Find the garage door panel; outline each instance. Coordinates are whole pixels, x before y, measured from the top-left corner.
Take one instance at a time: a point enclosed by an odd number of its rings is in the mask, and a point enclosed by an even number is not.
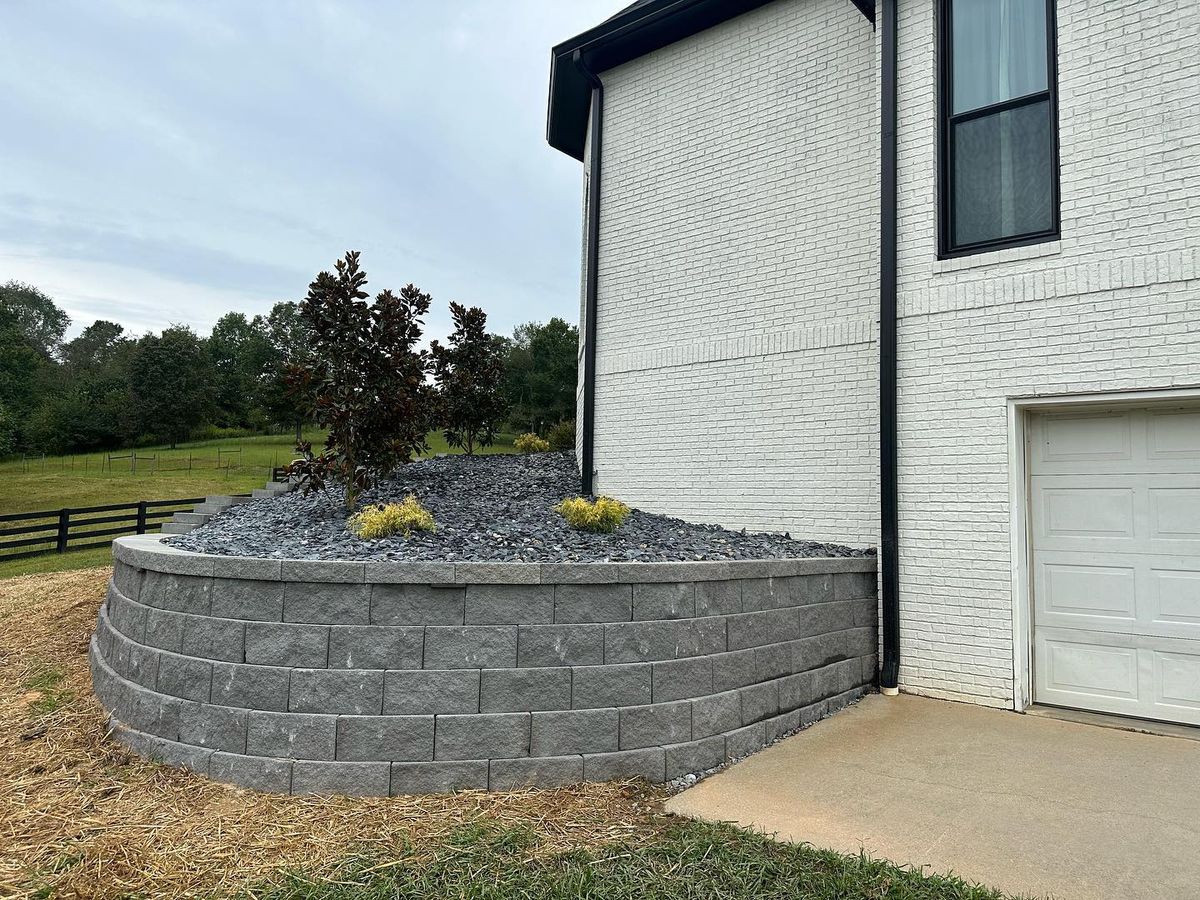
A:
[[[1200,408],[1174,407],[1033,416],[1030,423],[1030,532],[1032,541],[1034,698],[1039,702],[1200,725]]]

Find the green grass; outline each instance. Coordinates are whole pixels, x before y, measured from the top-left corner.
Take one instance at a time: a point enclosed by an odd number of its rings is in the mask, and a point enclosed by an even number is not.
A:
[[[0,579],[36,574],[43,574],[111,565],[112,554],[110,546],[69,552],[62,554],[50,553],[14,560],[5,560],[0,556]]]
[[[23,682],[24,691],[36,693],[40,695],[30,703],[30,709],[33,714],[38,716],[47,714],[56,710],[72,699],[73,695],[68,691],[62,690],[61,686],[66,677],[64,672],[57,668],[47,667],[37,671]]]
[[[537,836],[528,830],[473,826],[459,830],[443,843],[404,847],[393,859],[359,858],[345,861],[332,875],[317,880],[294,871],[239,896],[262,900],[390,900],[394,898],[460,898],[464,900],[665,900],[701,898],[804,900],[1001,900],[1002,894],[949,877],[931,875],[861,856],[846,856],[801,845],[784,844],[725,825],[680,821],[641,842],[548,856],[537,853]]]

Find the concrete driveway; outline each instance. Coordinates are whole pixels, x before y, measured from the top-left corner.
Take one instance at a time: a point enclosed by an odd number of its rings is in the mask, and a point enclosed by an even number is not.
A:
[[[681,815],[733,822],[790,840],[854,854],[862,848],[874,856],[959,876],[1014,893],[1061,898],[1200,898],[1200,741],[1145,734],[908,696],[872,697],[674,797],[666,808]]]

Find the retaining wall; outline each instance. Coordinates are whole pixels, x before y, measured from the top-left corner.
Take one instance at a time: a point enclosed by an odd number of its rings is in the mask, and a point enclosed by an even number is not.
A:
[[[151,536],[114,541],[115,568],[90,648],[94,687],[121,740],[140,754],[240,785],[282,793],[407,794],[470,788],[497,789],[643,776],[657,782],[737,759],[859,697],[876,676],[875,559],[867,558],[694,563],[571,564],[354,562],[251,559],[200,555],[170,548]]]

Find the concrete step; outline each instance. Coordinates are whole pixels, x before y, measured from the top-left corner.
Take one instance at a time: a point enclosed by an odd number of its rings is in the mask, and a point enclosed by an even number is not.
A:
[[[213,495],[207,497],[204,502],[204,505],[224,508],[232,505],[234,498],[229,495]]]
[[[174,515],[171,521],[176,524],[180,524],[201,525],[207,523],[212,517],[212,515],[193,511],[194,512],[181,512]]]
[[[179,535],[186,534],[198,526],[184,523],[170,522],[165,522],[161,527],[161,533],[171,535]]]

